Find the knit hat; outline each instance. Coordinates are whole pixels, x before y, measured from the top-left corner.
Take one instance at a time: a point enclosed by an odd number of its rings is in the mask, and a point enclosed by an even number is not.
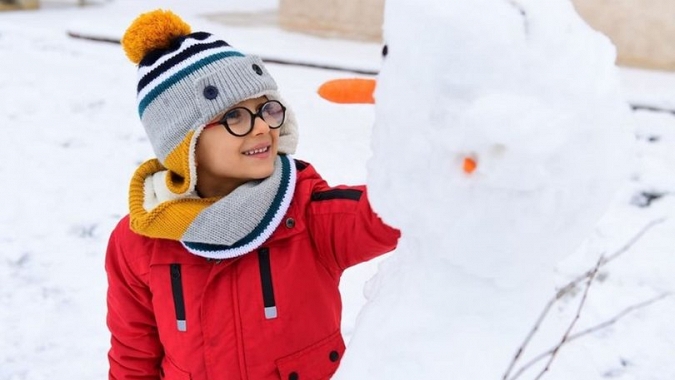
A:
[[[294,154],[298,137],[295,115],[279,95],[276,84],[259,57],[246,55],[233,48],[226,42],[206,32],[191,32],[190,26],[172,12],[160,9],[140,15],[127,29],[122,40],[122,45],[129,59],[138,65],[138,77],[137,98],[139,116],[159,161],[167,170],[165,177],[166,188],[175,196],[186,195],[194,191],[196,185],[195,144],[205,124],[227,109],[244,100],[264,96],[271,100],[278,100],[286,106],[286,119],[280,130],[278,152],[284,154]]]

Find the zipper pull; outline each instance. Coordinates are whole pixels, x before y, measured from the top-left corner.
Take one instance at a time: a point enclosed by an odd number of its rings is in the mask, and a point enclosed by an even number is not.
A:
[[[272,276],[270,256],[269,253],[269,249],[265,247],[261,247],[258,251],[259,264],[264,310],[265,319],[273,319],[277,318],[277,309],[275,299]]]
[[[184,332],[187,330],[185,309],[181,271],[181,264],[170,264],[170,273],[172,290],[178,331]]]

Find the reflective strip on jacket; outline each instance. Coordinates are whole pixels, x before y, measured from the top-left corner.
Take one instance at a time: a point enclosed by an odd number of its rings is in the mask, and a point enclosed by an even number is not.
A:
[[[130,231],[128,217],[122,219],[110,237],[106,260],[109,287],[107,323],[112,335],[109,356],[110,367],[109,380],[267,380],[327,380],[336,370],[345,348],[340,329],[342,304],[338,287],[341,274],[347,268],[393,250],[400,235],[399,231],[384,224],[371,209],[364,186],[330,188],[310,165],[297,160],[298,176],[294,198],[282,222],[269,239],[256,251],[229,260],[211,260],[190,254],[176,241],[143,237]]]

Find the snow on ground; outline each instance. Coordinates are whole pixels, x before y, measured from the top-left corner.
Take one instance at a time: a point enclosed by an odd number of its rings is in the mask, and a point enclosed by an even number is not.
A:
[[[43,379],[97,379],[106,378],[108,335],[105,325],[105,274],[102,261],[109,232],[126,210],[127,185],[134,168],[152,154],[135,111],[135,69],[117,45],[67,38],[66,30],[90,30],[118,37],[139,12],[160,7],[173,8],[197,29],[204,28],[220,35],[245,52],[302,59],[375,69],[379,67],[379,45],[320,39],[281,31],[274,26],[228,27],[213,23],[203,17],[228,11],[255,12],[274,8],[276,0],[209,2],[117,1],[78,8],[66,3],[46,2],[43,10],[0,13],[0,147],[0,177],[7,180],[0,197],[0,380]],[[375,118],[372,106],[332,105],[318,98],[314,91],[326,80],[351,75],[340,72],[270,64],[269,68],[300,119],[301,139],[297,157],[313,162],[330,183],[365,183],[371,128]],[[672,297],[631,313],[607,329],[569,344],[552,368],[551,379],[612,379],[675,379],[675,366],[669,363],[674,354],[675,338],[671,316],[675,314],[675,302]],[[651,220],[675,216],[675,116],[666,112],[635,112],[639,169],[588,245],[611,251],[626,241]],[[675,289],[675,221],[669,219],[655,227],[631,249],[604,269],[601,282],[593,287],[580,325],[589,325],[610,318],[626,307]],[[623,70],[627,97],[632,101],[662,107],[675,104],[674,74]],[[350,337],[359,308],[363,305],[362,285],[376,271],[378,260],[349,271],[343,278],[342,290],[345,301],[344,333]],[[575,253],[559,269],[561,279],[570,279],[591,266],[596,258]]]

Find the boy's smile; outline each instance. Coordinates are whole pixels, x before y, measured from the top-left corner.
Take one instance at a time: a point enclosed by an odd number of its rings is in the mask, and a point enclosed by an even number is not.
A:
[[[258,158],[267,158],[268,155],[269,157],[269,153],[271,145],[269,144],[258,144],[260,145],[254,147],[251,149],[244,152],[242,153],[245,155]]]

